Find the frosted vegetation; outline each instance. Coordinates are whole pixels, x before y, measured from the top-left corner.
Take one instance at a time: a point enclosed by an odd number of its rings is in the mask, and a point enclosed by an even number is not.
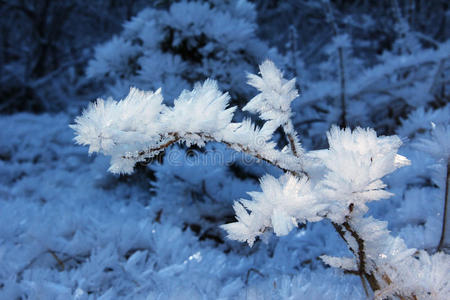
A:
[[[103,80],[107,83],[108,88],[113,95],[121,97],[126,94],[131,85],[147,90],[165,86],[164,92],[168,97],[167,101],[171,101],[184,89],[189,88],[196,82],[210,77],[218,80],[223,89],[229,90],[234,98],[248,96],[249,90],[245,83],[245,71],[253,71],[256,65],[267,57],[282,60],[275,49],[270,49],[266,43],[256,37],[256,12],[253,5],[245,1],[231,1],[227,3],[220,1],[211,1],[211,4],[199,1],[182,1],[171,4],[168,10],[146,8],[123,25],[124,29],[119,35],[95,49],[95,58],[90,61],[87,70],[88,76]]]
[[[448,9],[445,1],[342,2],[338,1],[156,1],[146,8],[143,0],[101,2],[3,1],[0,7],[3,49],[0,53],[1,112],[14,112],[0,118],[0,299],[413,299],[449,299],[450,243],[449,215],[450,155],[449,54]],[[30,106],[36,112],[60,110],[59,114],[16,112]],[[65,12],[68,16],[57,30],[50,30]],[[47,57],[25,55],[49,50]],[[35,24],[40,24],[33,35],[26,32]],[[94,26],[103,33],[94,36]],[[67,56],[66,64],[57,60]]]
[[[288,81],[270,60],[259,66],[261,77],[249,74],[249,84],[257,88],[259,92],[243,109],[259,114],[265,122],[260,129],[250,121],[232,122],[235,107],[228,107],[229,95],[219,91],[215,82],[208,79],[202,84],[196,85],[192,91],[183,91],[171,107],[162,104],[161,91],[145,92],[132,88],[126,98],[118,102],[111,99],[106,101],[100,99],[88,108],[72,127],[77,133],[76,141],[80,144],[89,146],[89,152],[101,152],[112,157],[110,171],[114,173],[131,173],[136,163],[152,158],[174,143],[181,142],[202,147],[208,142],[220,142],[233,149],[253,156],[282,169],[286,173],[277,178],[266,174],[261,180],[261,192],[249,192],[250,200],[242,199],[234,203],[237,222],[222,225],[229,238],[253,245],[257,237],[267,240],[267,234],[272,231],[279,236],[287,235],[301,223],[329,220],[353,254],[353,258],[322,255],[321,259],[327,264],[359,276],[367,296],[371,293],[378,299],[395,296],[403,298],[443,298],[450,293],[447,277],[450,267],[450,257],[441,251],[431,256],[427,251],[407,247],[403,239],[390,235],[386,223],[367,215],[369,202],[389,198],[392,194],[384,189],[386,185],[381,178],[411,163],[407,158],[397,153],[402,142],[397,136],[378,136],[374,130],[358,128],[354,130],[332,127],[327,134],[329,149],[308,152],[304,152],[292,127],[290,103],[299,95],[295,87],[295,79]],[[425,149],[438,159],[449,160],[450,148],[448,126],[433,128],[432,140],[424,140],[416,147]],[[273,141],[273,132],[282,126],[289,144],[284,149],[277,150]]]

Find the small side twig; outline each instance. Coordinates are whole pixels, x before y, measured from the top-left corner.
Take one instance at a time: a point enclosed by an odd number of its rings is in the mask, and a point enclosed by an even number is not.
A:
[[[364,266],[361,262],[361,256],[365,257],[364,256],[360,250],[361,249],[354,249],[350,247],[348,242],[346,238],[345,237],[345,232],[342,226],[338,224],[333,222],[332,224],[339,235],[346,243],[353,254],[357,257],[359,257],[358,266],[358,271],[348,272],[348,273],[352,274],[357,275],[359,276],[365,293],[367,297],[369,297],[369,293],[367,287],[364,276],[364,271],[361,269],[365,267]],[[359,247],[359,242],[358,245]]]
[[[65,267],[63,261],[60,259],[58,257],[54,251],[50,249],[48,251],[56,261],[60,267],[62,272],[63,270],[64,272]]]
[[[295,130],[291,119],[288,119],[288,121],[282,125],[283,130],[290,147],[292,153],[294,157],[300,158],[302,157],[303,151],[302,149]],[[306,171],[302,170],[301,174],[309,179],[309,175]],[[288,171],[293,175],[298,177],[299,173],[298,175],[296,172]]]
[[[261,277],[265,277],[264,274],[263,274],[258,270],[254,268],[250,268],[247,273],[245,281],[246,286],[248,283],[251,272],[253,272],[261,276]]]
[[[360,276],[363,287],[367,296],[369,295],[366,283],[366,279],[369,284],[371,288],[374,292],[381,289],[380,285],[377,280],[374,274],[366,270],[366,261],[365,244],[364,239],[360,236],[356,230],[351,227],[351,215],[353,211],[353,204],[349,204],[349,214],[345,217],[346,221],[341,225],[333,222],[332,224],[339,235],[346,243],[347,245],[351,245],[350,244],[345,236],[345,232],[349,232],[358,245],[358,249],[354,249],[349,246],[349,248],[358,259],[358,275]]]

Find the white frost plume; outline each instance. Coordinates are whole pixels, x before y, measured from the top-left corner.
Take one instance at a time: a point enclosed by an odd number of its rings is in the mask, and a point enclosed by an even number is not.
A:
[[[89,152],[100,152],[111,157],[111,166],[109,170],[114,173],[132,173],[135,164],[150,159],[176,142],[184,142],[188,145],[204,146],[206,142],[213,141],[222,142],[234,150],[244,152],[289,171],[296,173],[302,172],[302,161],[300,157],[296,157],[276,149],[276,143],[271,141],[273,129],[266,124],[260,129],[247,120],[240,123],[232,123],[235,107],[229,107],[230,96],[220,91],[215,80],[208,79],[202,84],[196,84],[191,91],[184,90],[171,107],[164,105],[160,89],[155,92],[146,92],[133,88],[125,99],[121,101],[107,100],[100,99],[83,112],[83,115],[75,119],[75,124],[70,126],[76,131],[76,140],[79,144],[89,145]]]
[[[162,125],[159,120],[161,112],[165,109],[160,88],[155,92],[149,92],[141,91],[135,88],[131,88],[127,97],[120,101],[98,99],[95,103],[89,105],[82,115],[75,119],[76,124],[69,126],[77,132],[75,139],[78,144],[85,145],[89,145],[89,153],[102,152],[108,155],[113,153],[115,149],[121,145],[140,143],[160,133]]]
[[[183,91],[172,107],[164,106],[160,88],[155,92],[147,92],[132,88],[126,98],[120,101],[99,99],[74,120],[76,124],[70,126],[75,130],[77,143],[84,145],[89,145],[89,152],[100,152],[111,156],[111,166],[109,170],[114,173],[131,173],[136,162],[143,161],[156,155],[168,145],[177,141],[184,141],[189,144],[204,145],[205,140],[221,139],[230,124],[235,108],[227,108],[229,97],[227,93],[220,92],[215,81],[207,80],[202,84],[197,84],[192,91]]]
[[[275,128],[287,122],[291,116],[291,102],[298,97],[298,92],[295,86],[295,78],[288,81],[289,80],[284,79],[281,71],[277,68],[273,62],[266,60],[259,66],[261,77],[253,74],[248,74],[248,83],[252,86],[258,89],[260,93],[250,100],[250,101],[242,110],[260,114],[261,119],[269,121]]]
[[[371,129],[356,128],[353,132],[349,129],[341,130],[334,125],[327,135],[329,143],[329,150],[319,155],[327,171],[324,179],[321,183],[322,193],[324,197],[334,203],[333,214],[327,215],[335,222],[342,223],[344,216],[348,214],[348,209],[351,203],[361,213],[367,212],[366,202],[387,198],[392,194],[384,190],[386,185],[382,182],[381,178],[398,168],[409,164],[409,160],[396,153],[402,142],[397,136],[387,136],[377,137],[376,132]]]
[[[289,174],[285,174],[278,179],[269,175],[264,176],[261,180],[261,186],[262,192],[250,192],[251,200],[246,200],[242,199],[234,205],[238,222],[223,225],[222,228],[226,230],[229,238],[241,241],[245,241],[252,245],[258,235],[259,236],[269,228],[273,228],[274,233],[279,236],[286,235],[301,222],[309,221],[313,222],[322,220],[327,205],[319,202],[314,195],[312,187],[306,176],[300,179]]]
[[[219,89],[216,81],[209,79],[202,84],[196,84],[192,91],[183,91],[180,95],[174,102],[173,108],[169,108],[162,118],[163,122],[170,124],[171,130],[180,134],[202,132],[210,134],[219,133],[226,128],[231,121],[236,107],[227,108],[230,98],[228,93],[222,93]]]

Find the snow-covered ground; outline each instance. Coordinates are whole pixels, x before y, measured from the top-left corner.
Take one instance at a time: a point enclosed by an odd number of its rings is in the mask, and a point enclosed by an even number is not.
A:
[[[67,126],[74,120],[65,114],[48,115],[17,114],[0,118],[0,270],[0,299],[115,299],[119,298],[134,299],[341,299],[362,299],[363,292],[358,278],[324,266],[316,258],[319,254],[345,251],[345,245],[333,235],[326,234],[330,228],[325,224],[298,231],[284,238],[272,240],[268,245],[259,242],[252,248],[227,240],[221,245],[208,240],[199,241],[199,235],[179,221],[191,210],[190,203],[181,199],[160,199],[149,191],[150,185],[128,182],[135,178],[116,177],[107,173],[108,159],[102,156],[88,156],[86,148],[73,144],[73,131]],[[163,216],[157,216],[163,206]],[[186,216],[185,220],[195,218]]]
[[[74,119],[64,114],[49,115],[16,114],[0,117],[0,285],[0,299],[276,299],[361,299],[365,297],[359,278],[325,266],[317,257],[323,254],[334,255],[348,255],[346,247],[327,223],[310,224],[282,238],[271,238],[268,244],[257,242],[253,248],[225,239],[218,225],[225,222],[224,215],[232,213],[231,202],[246,192],[257,189],[257,181],[236,179],[226,172],[222,166],[206,168],[186,163],[178,154],[179,162],[152,166],[158,183],[150,183],[143,173],[125,177],[114,176],[107,172],[109,161],[105,156],[88,156],[86,147],[76,146],[73,141],[74,133],[68,126]],[[391,221],[391,229],[401,234],[409,246],[427,248],[437,243],[440,227],[440,201],[429,202],[430,197],[440,198],[439,190],[414,188],[404,192],[404,183],[414,179],[430,161],[421,156],[414,157],[414,152],[407,152],[413,162],[413,168],[400,171],[388,179],[392,191],[398,195],[391,200],[377,203],[372,207],[373,215]],[[208,197],[192,194],[198,184]],[[209,178],[206,187],[202,178]],[[176,154],[177,148],[171,148],[172,153]],[[190,192],[186,187],[194,186]]]

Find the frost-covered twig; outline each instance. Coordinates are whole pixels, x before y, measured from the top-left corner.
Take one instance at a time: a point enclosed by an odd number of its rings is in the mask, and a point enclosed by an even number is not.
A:
[[[251,246],[257,237],[262,237],[272,228],[276,235],[287,235],[298,223],[319,221],[326,218],[330,220],[338,233],[346,243],[355,257],[352,264],[348,258],[332,258],[324,256],[324,261],[335,267],[340,267],[349,273],[359,275],[364,286],[367,282],[376,295],[395,296],[401,299],[409,299],[414,295],[430,293],[444,295],[447,288],[442,281],[441,275],[449,266],[435,267],[439,280],[435,283],[421,282],[421,275],[426,268],[431,268],[427,255],[422,255],[423,261],[417,262],[413,255],[417,249],[409,249],[401,239],[390,236],[386,223],[364,216],[368,209],[367,202],[388,198],[391,194],[384,190],[385,185],[380,179],[397,168],[410,164],[406,158],[396,153],[402,141],[397,137],[377,137],[374,131],[359,129],[353,130],[341,130],[334,126],[328,135],[330,149],[307,153],[305,157],[317,162],[308,165],[307,172],[312,175],[310,181],[300,180],[284,175],[278,179],[268,176],[264,177],[261,182],[262,192],[250,192],[253,201],[241,200],[235,203],[237,222],[223,225],[230,239],[248,242]],[[449,261],[449,256],[442,256],[443,261]],[[407,272],[408,268],[413,268],[415,272]]]
[[[391,236],[385,223],[365,215],[369,209],[367,203],[388,198],[393,195],[386,190],[382,178],[399,168],[409,164],[409,160],[397,153],[402,141],[396,136],[378,136],[374,130],[358,128],[354,130],[333,127],[327,134],[329,149],[304,153],[291,122],[291,103],[298,95],[294,80],[287,81],[271,61],[265,61],[260,67],[260,76],[248,74],[249,83],[260,91],[243,109],[255,113],[265,122],[262,128],[256,128],[248,119],[238,123],[232,122],[234,107],[228,107],[228,94],[219,91],[215,82],[209,79],[191,91],[184,91],[174,102],[173,108],[163,104],[160,90],[152,93],[131,89],[130,93],[123,101],[99,100],[76,119],[75,129],[78,143],[90,146],[89,152],[101,152],[112,157],[110,171],[121,173],[131,173],[136,162],[145,161],[177,142],[201,146],[210,141],[222,143],[237,151],[244,152],[281,168],[286,173],[278,178],[268,175],[261,178],[261,192],[249,192],[251,200],[240,199],[234,203],[237,222],[221,225],[227,232],[229,238],[248,243],[251,247],[257,238],[263,238],[272,230],[278,236],[286,235],[300,223],[315,222],[328,219],[354,255],[353,259],[322,256],[325,262],[350,273],[359,275],[364,286],[368,283],[377,298],[394,296],[405,299],[429,295],[444,295],[450,292],[449,287],[443,281],[450,262],[449,256],[442,253],[430,256],[426,252],[408,248],[402,239]],[[448,157],[448,128],[435,134],[435,140],[424,142],[424,146],[431,145],[431,153],[442,155],[437,144],[443,144]],[[279,126],[283,128],[290,145],[281,151],[276,148],[271,136]],[[420,275],[426,271],[431,280],[423,280]]]
[[[293,126],[291,118],[292,114],[291,107],[291,102],[298,97],[298,92],[295,88],[295,78],[288,81],[284,79],[282,74],[271,61],[267,60],[260,65],[260,71],[261,77],[251,74],[248,75],[248,83],[259,90],[260,94],[251,99],[247,105],[242,110],[260,114],[260,118],[267,121],[264,127],[272,133],[280,126],[283,128],[290,146],[291,153],[296,157],[301,157],[303,154],[303,150],[300,144],[296,133]]]
[[[358,260],[358,265],[356,273],[360,278],[367,297],[368,293],[366,285],[366,280],[367,280],[372,290],[375,291],[380,289],[380,286],[375,277],[375,276],[366,269],[366,257],[364,241],[359,235],[351,226],[347,220],[342,225],[332,222],[334,228],[341,238],[349,245],[351,245],[346,236],[346,232],[350,233],[351,237],[356,241],[357,245],[357,249],[353,249],[352,247],[349,247],[352,252]],[[342,266],[341,268],[345,270]]]
[[[174,144],[187,139],[190,137],[199,137],[206,142],[220,142],[226,145],[232,149],[252,156],[258,159],[273,165],[285,172],[288,172],[299,177],[304,171],[298,168],[300,161],[294,159],[290,156],[278,151],[270,151],[266,153],[260,152],[257,148],[252,148],[248,145],[241,144],[225,140],[217,140],[214,136],[200,132],[186,132],[183,138],[177,132],[170,132],[166,135],[170,138],[165,139],[161,137],[161,140],[166,140],[166,142],[156,147],[143,150],[134,155],[129,153],[122,156],[122,159],[139,162],[141,161],[145,161],[150,158],[154,157],[155,153],[159,153]]]
[[[261,93],[254,97],[244,109],[258,113],[266,122],[262,128],[258,128],[248,120],[237,123],[232,122],[234,107],[228,107],[229,95],[219,91],[215,81],[207,80],[201,85],[196,85],[192,91],[184,91],[174,102],[174,107],[169,107],[162,103],[161,89],[155,92],[145,92],[132,88],[129,94],[124,100],[117,102],[111,99],[105,100],[100,99],[88,108],[72,127],[77,133],[76,142],[89,146],[89,152],[101,152],[112,157],[110,171],[114,173],[131,173],[136,162],[145,162],[176,142],[184,142],[189,145],[194,144],[201,146],[212,141],[223,143],[236,151],[240,151],[272,164],[289,173],[300,176],[304,173],[302,162],[303,151],[292,125],[290,104],[298,95],[295,85],[295,79],[288,81],[284,80],[281,73],[272,62],[266,61],[260,67],[262,77],[249,74],[249,83],[259,89]],[[273,133],[279,125],[283,127],[288,137],[293,155],[276,149],[276,145],[271,139]]]

